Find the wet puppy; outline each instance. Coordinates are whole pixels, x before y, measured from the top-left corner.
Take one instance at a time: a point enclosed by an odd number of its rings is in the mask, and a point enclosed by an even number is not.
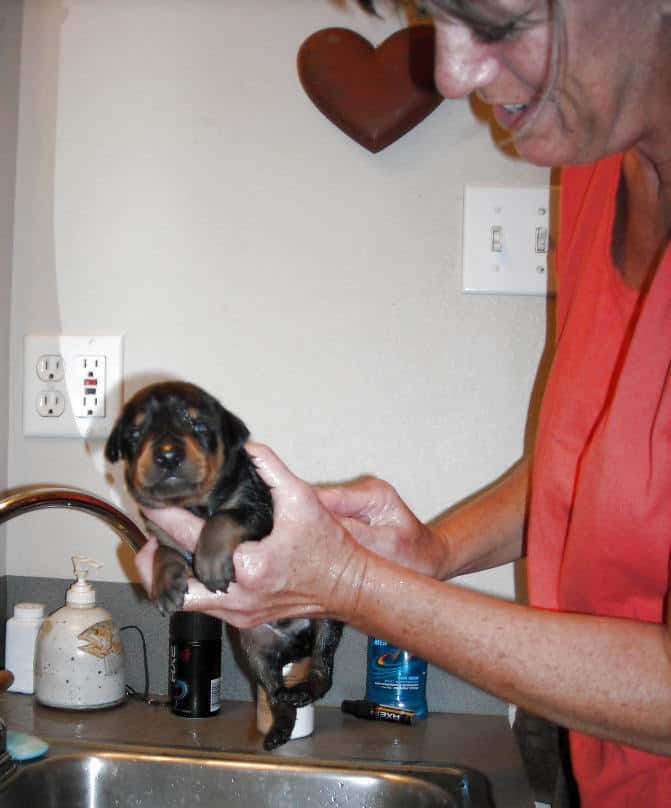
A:
[[[187,509],[206,521],[193,557],[154,524],[149,527],[160,541],[154,560],[152,597],[163,614],[171,614],[182,607],[189,575],[194,574],[209,590],[225,592],[234,577],[233,553],[239,542],[263,539],[273,528],[273,511],[271,491],[259,475],[244,445],[250,433],[243,422],[202,389],[187,383],[167,382],[144,387],[127,403],[106,444],[105,457],[113,463],[123,458],[128,491],[140,505],[152,508],[175,506]],[[320,698],[331,688],[334,655],[342,633],[341,622],[298,618],[283,620],[240,631],[240,646],[252,675],[267,693],[274,721],[263,743],[268,751],[288,741],[295,723],[296,709]],[[287,688],[281,672],[286,664],[309,658],[305,680]]]

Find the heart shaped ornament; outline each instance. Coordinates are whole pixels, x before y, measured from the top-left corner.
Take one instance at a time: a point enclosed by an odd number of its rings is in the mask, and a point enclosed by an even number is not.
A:
[[[305,40],[299,50],[297,60],[299,78],[306,93],[318,109],[334,124],[370,152],[377,153],[400,138],[427,117],[443,100],[435,87],[433,78],[434,56],[434,38],[432,25],[421,24],[397,31],[376,48],[358,33],[345,28],[329,28],[318,31]]]

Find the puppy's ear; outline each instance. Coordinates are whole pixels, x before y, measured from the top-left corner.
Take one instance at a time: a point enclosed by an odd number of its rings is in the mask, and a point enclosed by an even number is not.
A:
[[[121,446],[122,420],[120,417],[117,421],[106,443],[105,450],[105,457],[110,463],[114,463],[118,461],[122,455]]]
[[[232,454],[243,446],[250,434],[248,429],[242,420],[219,404],[221,424],[221,432],[225,446],[229,454]]]

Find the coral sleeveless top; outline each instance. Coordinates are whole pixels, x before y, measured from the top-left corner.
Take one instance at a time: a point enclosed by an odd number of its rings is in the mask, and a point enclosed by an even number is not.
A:
[[[557,349],[542,407],[535,457],[528,545],[530,598],[533,605],[550,609],[663,623],[669,585],[671,530],[671,247],[667,249],[649,291],[643,295],[625,285],[611,259],[611,242],[623,157],[617,156],[588,167],[571,167],[563,171],[560,244],[558,252]],[[571,754],[584,808],[671,807],[671,759],[571,732]]]

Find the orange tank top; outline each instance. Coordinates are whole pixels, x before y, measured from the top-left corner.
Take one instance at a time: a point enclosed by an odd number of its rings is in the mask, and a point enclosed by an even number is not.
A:
[[[640,294],[624,284],[611,259],[611,241],[623,158],[619,155],[592,166],[565,169],[562,176],[561,232],[558,254],[557,349],[543,403],[534,461],[528,541],[529,587],[531,603],[542,608],[663,623],[669,584],[671,534],[671,248],[667,250],[647,294]],[[631,806],[671,807],[671,760],[577,733],[571,733],[571,752],[583,808],[623,808]]]

